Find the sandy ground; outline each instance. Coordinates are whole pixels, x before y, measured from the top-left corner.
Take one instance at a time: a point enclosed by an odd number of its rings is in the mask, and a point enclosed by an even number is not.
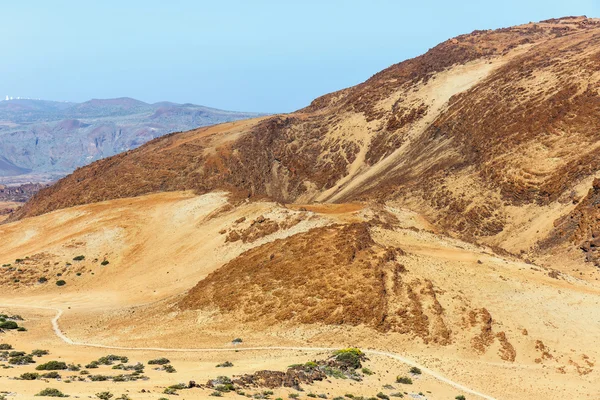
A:
[[[429,222],[418,214],[404,209],[363,204],[287,206],[270,203],[229,203],[226,193],[213,193],[201,196],[181,192],[150,195],[72,208],[1,226],[0,263],[13,263],[17,258],[26,259],[21,266],[33,275],[60,273],[67,285],[56,287],[54,277],[44,284],[22,282],[6,285],[0,295],[0,312],[21,314],[29,331],[1,333],[0,341],[12,344],[17,350],[48,349],[52,353],[40,360],[61,360],[84,364],[110,353],[124,354],[136,363],[165,355],[179,372],[172,374],[145,368],[149,380],[130,383],[31,381],[13,380],[34,366],[4,369],[0,377],[0,390],[11,392],[10,398],[30,398],[45,387],[54,387],[73,396],[86,397],[107,389],[117,396],[126,392],[132,398],[159,398],[166,386],[191,380],[201,383],[224,372],[215,364],[228,360],[235,364],[226,374],[251,373],[259,369],[284,370],[286,366],[327,355],[304,351],[280,350],[226,352],[162,352],[143,350],[113,350],[71,345],[56,338],[50,323],[55,311],[34,310],[27,305],[63,308],[60,326],[68,337],[77,342],[127,347],[196,348],[230,348],[233,337],[244,337],[244,346],[341,347],[353,346],[396,353],[410,358],[452,380],[497,399],[594,399],[598,391],[596,364],[600,356],[594,333],[600,328],[597,313],[600,290],[595,284],[564,274],[552,275],[552,270],[495,254],[488,249],[437,234]],[[397,228],[372,227],[373,238],[382,245],[401,247],[405,253],[400,260],[407,269],[406,281],[431,280],[444,310],[442,319],[453,331],[453,342],[446,346],[424,343],[420,338],[396,333],[383,334],[364,327],[311,325],[303,326],[276,326],[244,325],[202,312],[176,312],[170,305],[205,276],[247,249],[323,225],[368,220],[382,213],[395,215]],[[423,373],[410,388],[394,384],[395,375],[405,374],[409,366],[386,357],[372,356],[366,366],[376,372],[360,383],[334,379],[307,388],[301,399],[311,392],[328,394],[329,399],[349,392],[366,396],[397,391],[424,395],[428,399],[452,399],[462,392]],[[464,323],[470,310],[488,309],[493,336],[503,332],[517,354],[513,362],[500,358],[501,342],[496,338],[480,353],[473,348],[472,339],[481,333],[481,326]],[[225,241],[231,229],[246,230],[258,216],[281,222],[300,221],[248,243]],[[181,391],[178,398],[207,398],[210,392],[199,389]],[[286,388],[270,396],[287,398],[291,390]],[[549,350],[545,357],[539,349],[540,340]],[[78,255],[85,255],[85,261],[72,261]],[[383,390],[385,384],[396,386],[394,390]],[[101,373],[114,374],[108,366]],[[111,261],[103,267],[100,260]],[[469,399],[477,396],[463,393]]]
[[[156,370],[148,364],[144,373],[149,379],[133,382],[120,383],[110,382],[78,382],[76,377],[81,376],[80,372],[59,371],[63,379],[47,379],[28,381],[15,379],[25,372],[36,372],[35,365],[4,369],[0,377],[0,390],[9,392],[8,398],[34,399],[35,394],[48,387],[55,388],[72,397],[89,397],[98,392],[109,391],[115,395],[126,394],[133,398],[152,399],[163,396],[164,388],[179,383],[204,383],[221,375],[234,376],[266,369],[273,370],[284,370],[290,365],[329,357],[332,353],[327,351],[275,350],[260,351],[194,352],[177,352],[137,350],[112,350],[81,346],[69,346],[56,337],[48,334],[51,329],[49,321],[55,313],[51,311],[27,310],[21,307],[2,307],[3,312],[18,313],[26,319],[22,324],[28,328],[27,332],[5,334],[1,343],[10,343],[14,349],[28,352],[34,349],[49,349],[51,354],[36,359],[38,364],[52,360],[84,365],[109,354],[129,357],[129,365],[167,356],[177,371],[173,374]],[[419,391],[424,394],[423,398],[437,399],[464,393],[425,375],[413,376],[413,385],[395,384],[396,375],[409,376],[409,366],[386,357],[371,355],[363,365],[373,371],[373,375],[366,376],[363,382],[357,382],[346,379],[332,379],[307,386],[304,394],[290,388],[275,389],[273,397],[287,398],[290,393],[299,393],[303,399],[308,393],[323,394],[333,397],[351,393],[356,395],[373,396],[378,393],[408,392],[418,397]],[[196,388],[180,391],[180,398],[209,398],[213,390]],[[117,375],[122,371],[113,370],[110,366],[102,366],[97,369],[87,369],[92,374]],[[225,361],[233,362],[233,367],[219,369],[216,365]],[[259,393],[265,389],[256,388],[245,391],[250,394]],[[235,347],[229,343],[222,346],[230,351]],[[225,397],[239,397],[235,393]],[[393,389],[383,387],[390,384]]]

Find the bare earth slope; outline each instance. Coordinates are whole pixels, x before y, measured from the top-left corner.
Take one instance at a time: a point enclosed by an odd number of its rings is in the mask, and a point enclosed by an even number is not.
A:
[[[511,257],[499,256],[487,249],[431,232],[431,226],[414,212],[378,205],[309,206],[284,207],[267,201],[230,203],[222,192],[196,196],[188,192],[172,192],[115,200],[66,209],[0,226],[3,242],[0,248],[2,294],[0,305],[20,305],[9,310],[25,315],[28,329],[38,305],[64,309],[60,324],[66,335],[75,342],[130,348],[226,348],[233,337],[243,337],[245,347],[343,347],[350,345],[407,355],[452,380],[497,399],[588,397],[597,394],[597,370],[594,366],[600,356],[593,333],[600,288],[582,280]],[[67,345],[56,343],[49,326],[18,334],[41,348],[52,342],[52,356],[87,363],[85,351],[75,358]],[[331,394],[343,395],[345,389],[371,396],[392,380],[383,371],[398,375],[403,371],[378,359],[372,366],[381,381],[375,387],[361,384],[348,389],[335,379]],[[454,390],[428,386],[426,381],[417,381],[410,391],[434,390],[427,399],[447,399],[459,394]],[[177,369],[192,381],[208,374],[222,375],[218,368],[199,371],[180,360]],[[78,385],[53,383],[67,393],[94,394],[101,388],[87,381]],[[239,372],[253,372],[250,360],[263,357],[252,353],[234,358],[244,367]],[[159,376],[152,375],[151,381],[138,389],[170,384]],[[186,361],[204,362],[215,359],[200,352]],[[106,383],[104,388],[119,392],[127,383]],[[192,398],[206,398],[208,391],[186,393]],[[17,376],[28,368],[20,366],[9,372]],[[8,387],[16,389],[21,386],[8,380]],[[171,385],[182,378],[179,374],[171,378]],[[63,287],[54,283],[60,279],[67,282]],[[16,333],[1,338],[9,342]],[[298,359],[288,357],[288,366]]]
[[[528,214],[549,216],[553,221],[571,211],[569,196],[588,190],[577,185],[590,185],[597,169],[598,83],[597,57],[600,52],[600,26],[597,20],[572,17],[492,31],[478,31],[446,41],[424,55],[390,67],[357,86],[318,98],[307,108],[291,114],[216,126],[157,139],[140,148],[84,167],[34,198],[14,219],[86,203],[167,190],[194,190],[199,193],[223,188],[244,197],[268,197],[281,201],[342,201],[378,199],[409,206],[436,220],[438,226],[462,237],[502,246],[513,252],[533,252],[540,237],[550,233],[549,227],[532,239],[504,246],[515,230],[514,222],[523,216],[517,213],[528,207]]]

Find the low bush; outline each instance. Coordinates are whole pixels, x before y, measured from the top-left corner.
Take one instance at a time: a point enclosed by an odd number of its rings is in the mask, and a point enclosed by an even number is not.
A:
[[[45,277],[41,277],[38,279],[38,283],[42,284],[47,282],[49,280]]]
[[[466,397],[463,395],[459,395],[455,397],[455,400],[466,400]]]
[[[171,365],[169,364],[165,364],[163,368],[167,373],[173,373],[177,372],[175,368]]]
[[[0,343],[0,350],[11,350],[13,349],[12,345],[5,343]]]
[[[40,376],[40,374],[39,373],[27,372],[22,374],[21,373],[20,379],[23,380],[35,380],[39,378]]]
[[[50,388],[46,388],[34,396],[39,396],[58,397],[69,397],[60,391],[58,389]]]
[[[166,358],[159,358],[157,359],[149,360],[148,363],[150,365],[162,365],[169,364],[170,362],[170,360]]]
[[[376,394],[376,397],[383,400],[389,400],[389,396],[381,392],[380,392]]]
[[[64,280],[58,280],[57,282],[56,280],[56,285],[60,287],[61,286],[62,286],[66,285],[66,281]]]
[[[49,352],[48,350],[44,350],[36,349],[31,352],[31,354],[32,356],[41,357],[49,354]]]
[[[85,260],[85,256],[84,255],[80,255],[75,257],[72,259],[75,261],[81,261]]]
[[[231,391],[234,391],[235,389],[234,385],[231,383],[228,383],[226,384],[217,385],[214,389],[220,392],[227,393]]]
[[[26,355],[22,356],[18,356],[9,358],[8,362],[12,365],[25,365],[35,363],[31,355]]]
[[[227,367],[233,367],[233,363],[229,362],[231,361],[228,361],[224,362],[215,366],[218,368]]]
[[[118,361],[122,363],[126,363],[129,361],[128,357],[111,354],[104,357],[99,358],[98,361],[99,364],[107,365],[111,365],[116,361]]]
[[[109,261],[105,260],[101,262],[102,267],[103,266],[107,266],[106,265],[110,264]]]
[[[411,367],[409,372],[412,374],[416,375],[420,375],[422,372],[419,368],[415,367]]]
[[[54,371],[50,371],[52,372],[45,373],[41,375],[42,378],[51,379],[60,379],[61,377],[61,376],[58,372]]]
[[[397,384],[398,383],[405,384],[411,384],[413,383],[411,378],[402,376],[398,376],[396,379]]]
[[[335,359],[339,362],[345,364],[348,368],[353,369],[357,369],[361,367],[361,360],[364,359],[364,353],[360,349],[354,348],[348,348],[346,349],[342,349],[334,352]]]
[[[105,392],[96,393],[96,397],[99,399],[104,400],[110,400],[110,399],[115,396],[111,393],[107,391],[103,391]]]
[[[18,328],[18,324],[14,321],[3,321],[5,322],[0,322],[0,329],[4,329],[11,330],[16,329]]]
[[[66,370],[68,367],[66,363],[65,362],[55,361],[49,361],[49,362],[42,364],[38,365],[35,370]]]
[[[179,384],[175,384],[168,387],[171,388],[179,390],[186,389],[187,387],[186,385],[182,383],[177,383]]]
[[[363,369],[362,367],[362,373],[366,375],[373,375],[372,369],[371,371],[369,368],[364,367]]]
[[[89,378],[91,381],[96,382],[105,381],[109,380],[110,377],[105,375],[100,375],[90,375]]]

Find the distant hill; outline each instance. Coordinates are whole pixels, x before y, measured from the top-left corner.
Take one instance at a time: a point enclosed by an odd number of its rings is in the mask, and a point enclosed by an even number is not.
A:
[[[226,111],[192,104],[180,104],[165,102],[150,104],[131,98],[95,99],[81,103],[75,103],[25,99],[0,101],[0,183],[13,184],[53,180],[68,174],[77,168],[106,157],[138,147],[152,139],[171,132],[184,131],[198,127],[254,117],[261,114]]]

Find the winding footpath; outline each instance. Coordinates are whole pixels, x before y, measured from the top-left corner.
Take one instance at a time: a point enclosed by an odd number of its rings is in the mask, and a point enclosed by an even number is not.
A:
[[[1,304],[0,306],[37,309],[55,311],[56,315],[51,320],[53,330],[56,336],[69,345],[109,349],[133,351],[181,352],[226,352],[249,351],[268,351],[272,350],[297,351],[334,351],[339,348],[317,347],[297,347],[279,346],[257,347],[212,348],[195,348],[191,349],[173,348],[135,347],[112,346],[83,342],[76,342],[69,338],[59,327],[59,320],[63,313],[62,309],[47,307],[23,305]],[[363,350],[364,354],[376,355],[390,358],[399,361],[412,367],[416,367],[420,369],[422,373],[430,376],[461,391],[474,395],[487,400],[497,400],[493,397],[479,392],[447,378],[439,373],[428,368],[420,364],[415,361],[394,353],[375,350]]]

